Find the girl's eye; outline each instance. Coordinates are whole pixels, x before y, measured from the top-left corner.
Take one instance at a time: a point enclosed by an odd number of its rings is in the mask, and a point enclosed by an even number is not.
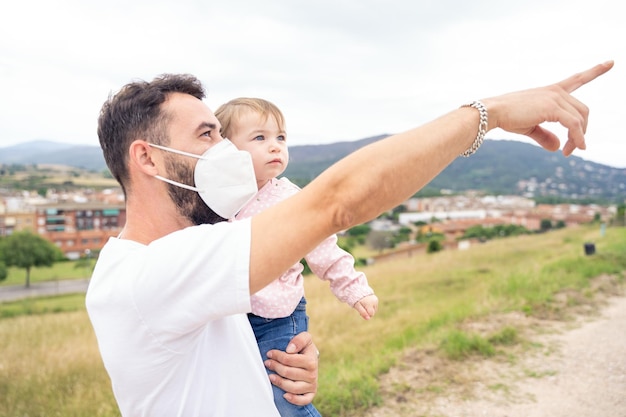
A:
[[[264,140],[264,136],[262,135],[261,135],[254,137],[253,140],[256,141],[262,141]]]
[[[275,138],[279,141],[286,141],[286,137],[284,135],[280,135]]]

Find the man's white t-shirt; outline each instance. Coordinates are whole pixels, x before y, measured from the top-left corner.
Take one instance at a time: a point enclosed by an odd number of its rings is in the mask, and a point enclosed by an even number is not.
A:
[[[251,222],[243,221],[190,227],[173,233],[146,245],[111,237],[101,252],[88,289],[86,300],[88,313],[94,328],[105,367],[111,379],[114,394],[123,416],[173,417],[178,416],[279,416],[273,402],[271,386],[260,356],[246,313],[250,311],[249,270]]]

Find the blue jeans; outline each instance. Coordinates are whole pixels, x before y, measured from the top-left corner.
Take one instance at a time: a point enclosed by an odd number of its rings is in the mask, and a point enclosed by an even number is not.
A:
[[[290,316],[284,318],[272,319],[263,318],[250,313],[248,317],[255,335],[259,348],[261,356],[263,360],[267,360],[267,353],[269,350],[276,349],[284,351],[292,338],[299,333],[308,330],[308,317],[306,314],[306,299],[303,297],[296,309]],[[273,385],[272,386],[275,404],[281,416],[282,417],[322,417],[312,404],[304,406],[293,405],[283,398],[285,391]],[[273,371],[267,370],[268,374]]]

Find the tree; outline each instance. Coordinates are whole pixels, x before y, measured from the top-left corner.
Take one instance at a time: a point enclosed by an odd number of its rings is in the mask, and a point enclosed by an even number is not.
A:
[[[617,210],[615,218],[616,225],[621,226],[626,226],[626,204],[620,204],[617,206]]]
[[[407,227],[401,227],[401,228],[394,233],[393,232],[392,239],[393,245],[395,246],[400,243],[409,241],[411,237],[412,229],[411,229]]]
[[[3,281],[8,275],[8,271],[6,265],[3,261],[0,261],[0,281]]]
[[[1,235],[0,238],[0,281],[2,281],[6,279],[8,275],[8,269],[5,262],[4,261],[4,252],[3,247],[4,239]]]
[[[354,236],[367,235],[371,231],[371,227],[367,224],[360,224],[362,225],[357,225],[347,230],[347,234],[350,236]]]
[[[368,236],[367,241],[370,247],[382,253],[383,249],[389,248],[393,248],[392,234],[391,232],[374,230],[369,233]]]
[[[552,221],[549,219],[542,219],[540,223],[540,230],[541,232],[545,232],[553,228]]]
[[[25,269],[26,273],[26,279],[25,286],[30,288],[30,272],[32,267],[51,266],[54,262],[63,258],[63,254],[55,245],[41,237],[28,231],[21,231],[12,234],[3,239],[1,250],[3,260],[7,266],[14,266]]]

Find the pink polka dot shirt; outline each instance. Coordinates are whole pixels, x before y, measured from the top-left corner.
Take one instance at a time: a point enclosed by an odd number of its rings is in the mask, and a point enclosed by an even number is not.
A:
[[[364,273],[354,270],[354,258],[347,252],[337,246],[337,236],[332,234],[304,258],[313,273],[323,280],[329,281],[330,289],[339,300],[352,306],[363,297],[374,294],[373,290],[369,286]],[[265,318],[276,318],[287,317],[294,311],[304,294],[303,278],[302,273],[304,266],[300,263],[296,263],[285,273],[260,291],[251,296],[252,313]],[[253,216],[301,190],[284,177],[279,179],[273,179],[265,185],[249,203],[237,214],[236,219],[241,219]]]

